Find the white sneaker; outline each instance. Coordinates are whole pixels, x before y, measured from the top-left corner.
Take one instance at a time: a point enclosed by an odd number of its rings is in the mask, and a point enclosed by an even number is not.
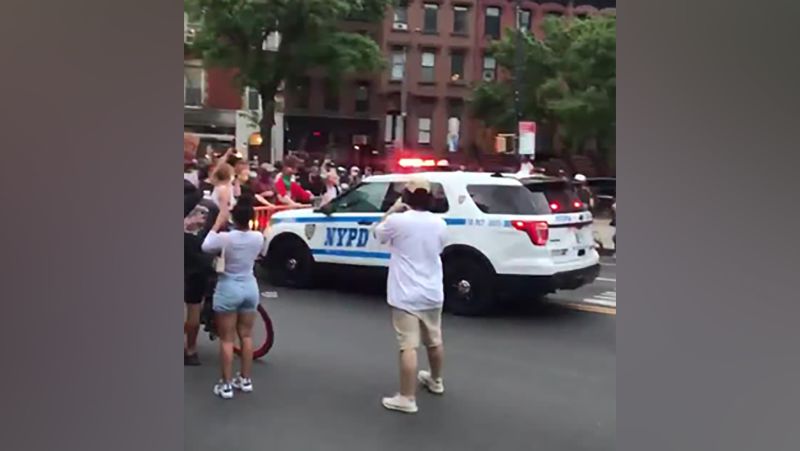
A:
[[[224,399],[232,399],[234,394],[232,385],[230,383],[226,383],[221,380],[215,385],[213,390],[214,394]]]
[[[443,380],[441,377],[436,379],[432,378],[431,373],[428,371],[422,370],[418,372],[418,381],[422,384],[432,393],[440,395],[444,393],[444,389]]]
[[[252,379],[242,377],[241,374],[237,373],[236,377],[232,380],[231,384],[233,388],[244,392],[248,393],[253,391],[253,386]]]
[[[393,397],[385,397],[381,400],[384,407],[390,410],[394,410],[406,413],[416,413],[418,410],[418,408],[415,400],[406,397],[398,394]]]

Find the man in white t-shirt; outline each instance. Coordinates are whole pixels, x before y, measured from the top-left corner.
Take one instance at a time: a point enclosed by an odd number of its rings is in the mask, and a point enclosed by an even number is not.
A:
[[[429,211],[432,199],[430,183],[422,178],[416,177],[409,181],[401,198],[389,210],[375,229],[375,234],[380,243],[389,244],[391,254],[387,287],[387,301],[392,311],[392,319],[400,350],[400,393],[392,397],[383,398],[382,403],[388,409],[414,414],[418,410],[415,399],[416,385],[415,376],[431,393],[442,394],[444,390],[442,375],[443,347],[441,332],[441,317],[444,298],[441,254],[445,244],[446,222]],[[426,347],[431,371],[420,371],[417,375],[417,351],[421,341]]]

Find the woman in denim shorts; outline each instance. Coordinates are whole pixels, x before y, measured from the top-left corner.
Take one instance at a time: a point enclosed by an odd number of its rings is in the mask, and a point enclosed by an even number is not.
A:
[[[216,315],[215,322],[220,340],[221,370],[222,378],[214,387],[214,393],[225,399],[233,398],[234,388],[246,392],[251,392],[253,388],[251,376],[253,347],[252,330],[260,297],[258,285],[254,273],[254,263],[263,246],[264,239],[261,233],[250,230],[250,222],[254,216],[252,200],[242,198],[229,213],[226,208],[221,210],[214,225],[202,244],[203,251],[217,254],[222,253],[224,260],[224,272],[219,275],[213,297],[213,309]],[[241,371],[234,378],[233,369],[234,341],[237,335],[241,343]],[[232,216],[233,230],[226,232],[220,232]]]

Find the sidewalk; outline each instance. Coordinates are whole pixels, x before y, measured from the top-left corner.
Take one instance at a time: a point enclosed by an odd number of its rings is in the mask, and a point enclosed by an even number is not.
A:
[[[616,228],[610,225],[611,219],[595,219],[593,225],[593,233],[596,241],[600,247],[599,251],[601,255],[610,255],[615,253],[615,245],[613,239]]]

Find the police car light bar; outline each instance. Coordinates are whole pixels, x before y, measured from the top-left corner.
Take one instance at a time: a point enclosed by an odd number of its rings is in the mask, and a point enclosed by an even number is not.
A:
[[[449,165],[448,160],[443,159],[438,161],[431,159],[411,158],[401,158],[398,162],[398,166],[405,168],[435,167],[436,166],[441,167],[445,167]]]

